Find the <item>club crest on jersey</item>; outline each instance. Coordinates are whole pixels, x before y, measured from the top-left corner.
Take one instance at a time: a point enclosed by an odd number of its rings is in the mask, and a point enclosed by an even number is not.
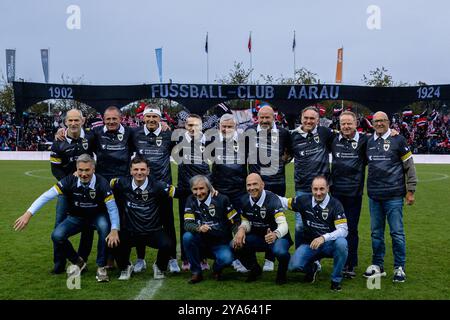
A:
[[[390,147],[390,144],[385,142],[383,146],[384,151],[388,151]]]
[[[329,210],[326,208],[322,210],[322,217],[325,221],[327,219],[329,214]]]
[[[92,198],[90,199],[94,199],[96,197],[96,193],[95,189],[90,189],[89,192],[89,196]]]
[[[263,206],[260,210],[260,215],[262,219],[263,217],[263,220],[266,216],[266,208],[264,207]]]
[[[147,201],[149,196],[148,191],[149,190],[146,190],[142,191],[142,199],[143,201]]]
[[[278,136],[277,135],[273,135],[272,137],[271,135],[271,142],[273,143],[277,143],[278,139]]]
[[[239,145],[236,144],[232,147],[234,147],[234,151],[237,152],[239,151]]]
[[[356,149],[358,144],[356,141],[352,141],[352,145],[351,143],[353,149]]]
[[[123,136],[124,138],[123,134],[119,133],[117,136],[117,137],[119,141],[123,141]]]
[[[201,145],[200,148],[201,153],[203,153],[205,150],[205,146],[203,145]]]
[[[156,144],[159,148],[162,144],[162,137],[157,137],[156,140]]]
[[[82,144],[83,149],[87,150],[88,148],[88,141],[85,139],[83,139]]]
[[[317,143],[321,142],[320,141],[320,139],[318,135],[314,136],[314,141]]]
[[[209,209],[209,214],[213,217],[214,217],[216,213],[215,208],[215,206],[214,205],[210,205],[208,209]]]

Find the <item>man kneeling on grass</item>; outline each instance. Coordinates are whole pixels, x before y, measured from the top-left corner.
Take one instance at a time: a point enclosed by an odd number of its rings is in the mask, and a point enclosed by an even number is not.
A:
[[[313,179],[311,189],[313,195],[304,195],[293,198],[280,198],[284,208],[300,213],[303,221],[304,229],[304,235],[301,243],[293,255],[289,264],[289,271],[301,271],[306,273],[305,281],[311,283],[315,282],[317,275],[319,271],[314,261],[318,260],[325,257],[330,257],[334,259],[333,271],[331,275],[331,290],[336,291],[341,291],[341,283],[343,276],[342,271],[348,255],[348,250],[346,237],[348,233],[347,220],[341,203],[335,198],[329,195],[329,186],[327,180],[324,176],[318,176]]]
[[[171,240],[166,231],[163,227],[161,217],[162,213],[160,208],[162,200],[171,197],[175,197],[176,190],[173,186],[161,181],[156,180],[150,176],[150,169],[148,160],[141,156],[137,156],[131,160],[130,171],[131,176],[125,177],[115,178],[111,180],[111,186],[117,201],[119,209],[121,213],[122,227],[120,234],[121,242],[115,253],[118,266],[121,271],[120,280],[129,280],[134,268],[130,261],[131,247],[141,247],[145,248],[147,246],[158,249],[157,259],[153,265],[154,279],[160,280],[165,278],[164,272],[167,268],[168,262],[170,258],[170,251],[173,245]]]
[[[34,201],[27,211],[15,221],[14,228],[17,231],[23,230],[41,207],[51,200],[62,194],[67,197],[69,206],[67,218],[56,227],[51,235],[57,252],[61,252],[70,262],[78,267],[68,269],[69,276],[82,271],[86,268],[86,263],[74,249],[68,238],[79,233],[86,228],[93,225],[98,232],[97,261],[98,268],[96,278],[99,282],[108,282],[109,278],[105,267],[106,261],[106,245],[113,247],[119,244],[119,219],[118,210],[111,190],[108,181],[95,173],[95,160],[87,154],[83,154],[76,160],[77,175],[68,175]],[[109,220],[107,215],[105,211],[109,212]]]

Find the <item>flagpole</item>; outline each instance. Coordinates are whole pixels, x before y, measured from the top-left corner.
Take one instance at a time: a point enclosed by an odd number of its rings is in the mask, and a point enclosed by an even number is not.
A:
[[[50,61],[49,57],[50,49],[48,46],[47,62],[48,79],[47,83],[50,82]],[[50,108],[50,103],[51,102],[47,101],[48,107],[48,115],[50,116],[51,113]]]
[[[249,39],[250,43],[250,83],[254,82],[252,80],[253,73],[252,66],[252,44],[251,33],[252,33],[250,30],[250,41]]]
[[[207,57],[207,84],[209,84],[209,53],[208,32],[207,33],[206,38],[206,42],[205,46]]]
[[[295,35],[295,31],[294,29],[294,33],[293,48],[293,60],[294,70],[293,77],[293,81],[295,84],[296,70],[296,42]]]

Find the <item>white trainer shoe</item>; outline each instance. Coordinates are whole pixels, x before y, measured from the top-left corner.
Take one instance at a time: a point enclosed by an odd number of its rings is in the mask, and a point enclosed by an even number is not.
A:
[[[138,273],[142,272],[146,270],[146,261],[143,259],[137,259],[134,265],[133,270],[134,273]]]
[[[208,263],[207,259],[205,259],[201,261],[201,269],[202,271],[209,270],[210,270],[210,267]]]
[[[164,273],[160,270],[156,264],[155,262],[153,265],[154,279],[156,280],[160,280],[165,278],[165,277]]]
[[[268,272],[274,271],[274,262],[267,259],[265,259],[265,262],[263,267],[263,271]]]
[[[232,264],[233,268],[238,272],[242,273],[246,273],[250,271],[240,262],[241,261],[237,259],[232,262]]]
[[[170,259],[168,263],[169,272],[173,273],[177,273],[181,272],[181,270],[178,264],[176,259]]]
[[[406,275],[402,267],[400,266],[401,267],[396,267],[394,270],[393,283],[398,282],[402,283],[406,281]]]
[[[378,277],[385,276],[387,275],[383,268],[377,265],[370,265],[366,270],[363,275],[366,278]]]
[[[129,280],[133,271],[133,265],[128,265],[126,269],[122,271],[121,270],[120,278],[119,276],[118,280]]]

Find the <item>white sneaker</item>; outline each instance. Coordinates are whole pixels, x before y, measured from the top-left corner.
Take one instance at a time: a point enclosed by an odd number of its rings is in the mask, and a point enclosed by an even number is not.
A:
[[[250,271],[240,262],[241,261],[237,259],[232,262],[232,264],[233,268],[238,272],[242,273],[246,273]]]
[[[267,259],[265,259],[265,262],[263,267],[263,271],[269,272],[274,271],[274,262]]]
[[[204,271],[206,270],[210,270],[210,267],[206,259],[202,261],[201,262],[201,270]]]
[[[134,265],[134,267],[132,271],[135,273],[139,273],[142,272],[146,270],[146,261],[143,259],[137,259]]]
[[[366,278],[378,277],[385,276],[387,275],[383,268],[379,268],[381,267],[377,265],[370,265],[366,270],[364,274],[362,275]]]
[[[169,272],[173,273],[177,273],[181,272],[181,271],[176,259],[170,259],[168,263]]]
[[[120,278],[119,276],[118,280],[129,280],[133,271],[133,265],[128,265],[126,269],[122,271],[121,270]]]
[[[153,265],[154,279],[156,280],[160,280],[165,278],[165,277],[164,273],[160,270],[156,264],[155,262]]]
[[[315,263],[317,267],[317,272],[321,272],[321,268],[322,270],[321,265],[321,264],[319,260],[315,260],[317,261],[314,261],[314,265]]]
[[[406,275],[402,267],[401,266],[394,269],[394,273],[393,282],[400,282],[402,283],[406,281]]]

